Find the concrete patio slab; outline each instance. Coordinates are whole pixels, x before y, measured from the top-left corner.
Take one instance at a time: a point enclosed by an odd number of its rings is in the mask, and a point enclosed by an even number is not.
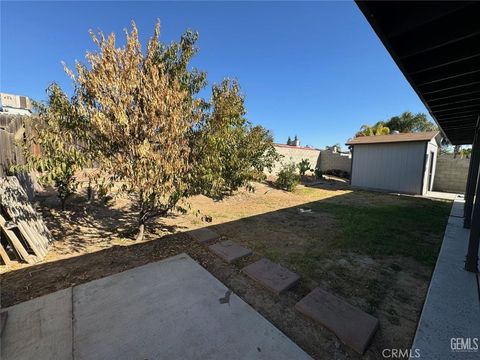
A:
[[[188,233],[193,239],[199,243],[206,243],[214,241],[220,238],[220,235],[214,231],[208,228],[199,228],[201,229],[196,229],[188,232]]]
[[[476,347],[472,339],[477,338],[477,345],[480,346],[480,320],[479,301],[477,283],[477,275],[464,270],[464,261],[467,251],[469,236],[469,230],[463,228],[463,219],[457,217],[463,208],[464,201],[463,197],[458,197],[454,202],[440,251],[427,294],[411,350],[418,350],[420,354],[420,359],[458,359],[467,360],[480,358],[480,348]]]
[[[245,267],[242,271],[247,275],[277,295],[289,289],[298,283],[300,279],[299,275],[267,259],[263,258],[258,261]]]
[[[186,254],[182,254],[165,260],[136,268],[98,280],[54,293],[4,309],[9,314],[1,341],[1,360],[23,359],[74,359],[78,360],[113,359],[246,359],[311,359],[306,353],[264,318]]]
[[[362,355],[369,344],[379,325],[378,319],[368,314],[337,297],[320,288],[316,288],[296,304],[295,308],[300,312],[318,322],[336,334],[340,339],[343,342]]]
[[[230,240],[228,240],[209,246],[209,249],[228,263],[231,263],[237,260],[252,254],[251,250],[240,245]]]
[[[264,318],[187,255],[183,254],[160,262],[150,264],[79,286],[74,288],[74,307],[75,359],[208,359],[309,359],[308,355]]]
[[[1,339],[0,359],[5,360],[20,359],[24,360],[53,359],[72,359],[72,289],[70,288],[44,296],[1,310],[8,313]]]

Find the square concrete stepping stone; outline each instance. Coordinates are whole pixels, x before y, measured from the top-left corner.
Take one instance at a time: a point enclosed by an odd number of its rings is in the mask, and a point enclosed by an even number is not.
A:
[[[294,307],[300,312],[318,322],[336,334],[342,342],[349,346],[357,352],[363,354],[370,342],[378,327],[378,319],[368,314],[337,297],[327,292],[320,288],[316,288],[305,297],[298,302]]]
[[[245,267],[242,271],[250,277],[261,284],[268,289],[278,295],[296,285],[300,278],[299,275],[267,259],[263,258],[258,261]]]
[[[253,252],[251,250],[240,245],[230,240],[227,240],[222,242],[215,244],[209,246],[209,249],[228,263],[231,263],[239,259],[248,256]]]
[[[221,237],[220,236],[220,235],[214,231],[209,229],[210,228],[199,228],[201,229],[196,229],[189,232],[188,233],[191,237],[199,243],[205,243],[210,242],[216,240]]]

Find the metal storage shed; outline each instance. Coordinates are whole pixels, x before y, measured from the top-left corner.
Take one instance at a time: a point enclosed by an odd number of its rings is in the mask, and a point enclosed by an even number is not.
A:
[[[480,1],[447,1],[443,2],[409,1],[357,1],[357,4],[403,73],[423,102],[447,139],[454,145],[472,144],[472,152],[465,195],[464,228],[471,228],[469,246],[465,269],[471,272],[479,273],[477,264],[480,241],[480,75]]]
[[[432,190],[437,154],[440,138],[439,132],[412,133],[357,137],[345,143],[351,147],[352,157],[351,185],[356,187],[402,193],[423,195]]]

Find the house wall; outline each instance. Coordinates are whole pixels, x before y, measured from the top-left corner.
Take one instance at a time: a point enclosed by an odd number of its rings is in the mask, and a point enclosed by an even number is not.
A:
[[[470,159],[462,158],[454,158],[452,154],[442,154],[438,156],[437,161],[436,175],[434,180],[433,191],[440,191],[456,193],[465,193],[469,165]]]
[[[352,185],[359,187],[404,193],[417,194],[421,194],[423,190],[422,176],[425,170],[425,162],[426,142],[409,142],[407,143],[369,144],[355,145],[353,150]]]

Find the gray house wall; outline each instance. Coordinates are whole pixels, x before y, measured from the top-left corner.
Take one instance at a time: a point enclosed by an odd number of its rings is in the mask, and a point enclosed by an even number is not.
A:
[[[426,142],[417,142],[388,143],[382,144],[362,144],[354,145],[353,154],[352,175],[351,177],[353,186],[374,189],[413,194],[423,194],[423,189],[422,176],[425,172],[425,164]]]

